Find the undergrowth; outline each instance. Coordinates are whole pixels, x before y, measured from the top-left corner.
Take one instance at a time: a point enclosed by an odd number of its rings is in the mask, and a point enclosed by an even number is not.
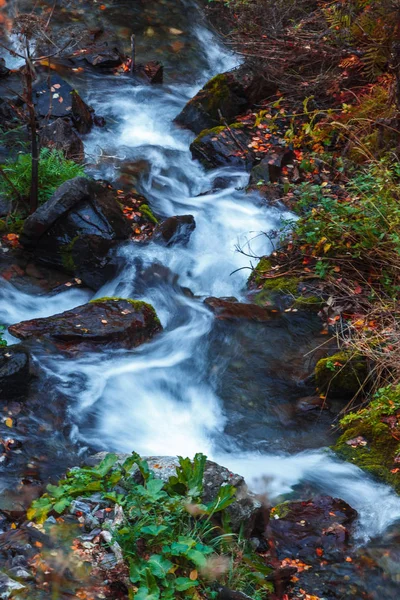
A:
[[[228,514],[224,511],[235,501],[235,487],[227,485],[221,487],[216,498],[207,504],[202,502],[204,472],[206,457],[198,453],[192,461],[180,457],[176,474],[166,482],[156,478],[146,462],[135,453],[120,465],[116,455],[110,453],[97,467],[72,469],[58,486],[49,485],[45,495],[34,502],[28,513],[28,518],[43,522],[51,511],[61,515],[77,497],[90,497],[96,492],[104,499],[123,508],[124,521],[112,531],[113,541],[119,544],[129,569],[130,597],[136,600],[150,600],[183,598],[210,599],[217,598],[216,581],[248,594],[255,600],[266,599],[272,585],[266,581],[266,576],[271,570],[262,558],[255,553],[241,535],[234,534],[230,531]],[[131,474],[135,465],[140,473],[141,483]]]
[[[61,151],[44,148],[40,151],[39,172],[39,203],[43,203],[48,200],[60,185],[66,181],[78,176],[84,176],[84,167],[71,160],[66,159]],[[17,191],[21,198],[27,201],[29,199],[30,191],[32,167],[31,158],[31,154],[20,154],[16,160],[10,160],[1,166],[7,177],[6,179],[0,176],[0,193],[13,200],[18,200],[15,197]]]

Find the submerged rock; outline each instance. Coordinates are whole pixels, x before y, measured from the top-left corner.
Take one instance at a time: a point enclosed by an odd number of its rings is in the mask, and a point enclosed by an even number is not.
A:
[[[181,215],[168,218],[155,228],[152,238],[157,243],[167,246],[180,244],[181,245],[187,245],[189,241],[190,237],[196,226],[196,225],[193,215]]]
[[[33,339],[37,341],[50,340],[60,351],[87,351],[108,348],[133,348],[149,340],[157,333],[163,329],[153,307],[145,302],[135,300],[116,298],[102,298],[57,315],[22,322],[9,327],[10,333],[20,339],[26,340]]]
[[[9,401],[25,397],[28,392],[31,378],[29,352],[20,345],[16,345],[10,347],[0,348],[0,401]]]
[[[215,314],[218,319],[246,319],[259,322],[267,322],[280,316],[280,312],[273,308],[260,307],[260,305],[241,303],[231,299],[210,297],[205,299],[205,303]]]
[[[214,77],[189,101],[180,114],[176,117],[175,122],[191,130],[197,134],[206,129],[212,128],[221,124],[221,117],[229,122],[242,113],[253,104],[275,93],[277,85],[269,83],[261,73],[256,73],[246,64],[232,71],[220,74]]]
[[[62,151],[66,158],[78,162],[82,162],[84,158],[84,151],[83,142],[68,122],[60,118],[46,126],[40,130],[40,144],[45,147]]]
[[[24,247],[34,253],[36,259],[47,265],[63,269],[81,279],[92,288],[100,287],[112,274],[115,267],[109,253],[117,242],[128,239],[131,233],[131,226],[124,216],[118,203],[115,191],[105,182],[96,181],[81,177],[63,183],[49,200],[41,206],[26,220],[19,241]]]
[[[351,527],[357,516],[357,512],[343,500],[326,496],[321,496],[308,501],[290,501],[282,503],[271,510],[271,516],[269,524],[269,529],[275,542],[275,546],[278,557],[282,559],[288,556],[304,559],[308,562],[319,562],[322,557],[332,559],[344,559],[343,554],[348,548],[349,536]]]

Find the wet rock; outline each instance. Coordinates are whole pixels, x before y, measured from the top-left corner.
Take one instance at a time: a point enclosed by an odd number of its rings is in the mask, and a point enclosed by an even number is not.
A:
[[[152,84],[163,84],[163,66],[160,62],[156,61],[151,61],[143,65],[138,64],[135,70],[135,75],[146,82]]]
[[[155,228],[152,238],[157,243],[168,246],[180,244],[181,245],[187,245],[189,241],[190,237],[196,226],[196,225],[193,215],[181,215],[168,218]]]
[[[84,282],[84,284],[94,290],[98,290],[108,281],[114,278],[119,269],[122,262],[113,250],[118,245],[119,241],[106,239],[98,235],[85,235],[76,239],[70,246],[63,256],[64,268],[69,268],[75,278]]]
[[[191,130],[197,134],[206,129],[212,128],[221,124],[221,116],[229,122],[238,115],[244,112],[253,104],[275,93],[277,86],[269,83],[261,73],[256,73],[246,64],[234,70],[218,75],[213,78],[189,101],[180,114],[176,117],[175,122]]]
[[[242,592],[235,591],[228,588],[224,586],[218,586],[217,589],[218,597],[217,595],[218,600],[252,600],[250,596],[247,595]]]
[[[275,183],[279,181],[283,167],[289,164],[294,158],[294,154],[292,150],[289,150],[285,147],[281,147],[275,146],[273,152],[271,152],[267,155],[252,169],[250,179],[250,184],[256,184],[261,181],[265,183]]]
[[[117,298],[103,298],[51,317],[25,321],[9,327],[10,333],[19,339],[41,341],[48,340],[62,351],[87,351],[108,348],[133,348],[149,340],[162,329],[161,325],[152,306],[144,302]]]
[[[94,181],[83,177],[79,177],[64,183],[45,204],[38,208],[25,222],[20,241],[24,247],[34,253],[36,259],[47,265],[63,269],[79,277],[88,285],[96,288],[109,274],[108,268],[110,264],[108,256],[110,249],[119,241],[128,239],[131,233],[131,226],[124,216],[118,203],[115,191],[105,182]],[[105,272],[96,271],[100,266]],[[90,261],[91,254],[94,260],[92,265]]]
[[[8,402],[20,398],[24,398],[28,392],[31,378],[29,352],[20,345],[16,345],[10,347],[0,348],[0,400]]]
[[[319,561],[323,555],[325,559],[343,559],[343,553],[348,549],[349,533],[352,524],[357,516],[357,512],[342,500],[325,496],[321,496],[312,500],[306,501],[285,502],[271,510],[271,516],[269,524],[269,529],[275,542],[275,546],[278,557],[282,559],[288,556],[304,559],[308,562]]]
[[[236,501],[227,508],[230,518],[230,525],[235,533],[243,528],[245,535],[250,535],[258,523],[263,517],[263,511],[262,504],[253,493],[249,491],[243,477],[233,473],[226,468],[211,461],[207,461],[204,472],[203,484],[204,488],[203,497],[204,502],[210,502],[216,498],[221,487],[228,484],[236,487]],[[144,457],[156,478],[166,481],[176,474],[176,469],[179,465],[178,457],[158,457]],[[105,456],[107,452],[100,452],[90,457],[86,462],[91,466],[97,465]],[[132,470],[132,476],[139,481],[141,476],[136,464]],[[119,461],[123,461],[131,455],[128,454],[119,454]]]
[[[123,62],[125,58],[123,54],[119,48],[111,46],[104,45],[104,47],[97,48],[94,52],[90,52],[84,56],[84,61],[92,67],[96,69],[107,70],[113,69],[119,67]]]
[[[296,412],[300,414],[309,413],[307,412],[315,411],[328,410],[329,406],[325,399],[318,396],[307,396],[299,399],[296,403]]]
[[[14,579],[10,578],[6,574],[2,573],[0,575],[0,598],[7,600],[12,597],[17,593],[26,588],[25,586]]]
[[[255,160],[254,155],[248,147],[249,138],[249,134],[239,123],[230,125],[229,130],[226,126],[221,126],[210,129],[203,130],[192,143],[190,148],[193,158],[199,160],[205,168],[216,168],[222,166],[230,166],[250,170]]]
[[[205,303],[215,314],[218,319],[246,319],[259,322],[267,322],[280,316],[279,310],[261,307],[255,304],[251,304],[241,303],[231,299],[210,297],[205,299]]]
[[[4,58],[0,58],[0,78],[6,77],[9,75],[10,71],[6,66],[5,60]]]
[[[88,133],[92,127],[93,121],[93,117],[91,109],[86,105],[76,90],[58,75],[52,75],[49,82],[48,78],[34,86],[34,99],[37,115],[42,118],[49,117],[52,119],[63,118],[71,118],[74,125],[80,133]]]
[[[60,118],[42,128],[40,132],[40,144],[45,147],[62,151],[66,158],[73,160],[77,162],[82,162],[84,158],[84,149],[83,142],[68,122]]]

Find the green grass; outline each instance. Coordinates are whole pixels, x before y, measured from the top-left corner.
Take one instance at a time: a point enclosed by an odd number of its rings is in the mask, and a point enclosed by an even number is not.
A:
[[[222,560],[225,566],[218,582],[250,595],[254,600],[266,599],[273,587],[265,578],[271,571],[262,557],[257,555],[246,540],[230,531],[228,515],[225,511],[235,500],[235,487],[227,485],[221,487],[217,497],[209,503],[202,503],[203,480],[206,457],[198,453],[193,460],[179,457],[179,466],[174,475],[166,482],[156,478],[146,462],[134,453],[121,466],[116,455],[110,453],[97,467],[91,468],[72,469],[58,486],[48,485],[46,495],[34,502],[28,513],[28,518],[43,522],[49,513],[62,514],[76,497],[89,497],[94,493],[100,493],[102,498],[123,508],[125,519],[113,532],[113,538],[121,547],[124,559],[128,565],[130,582],[129,595],[136,600],[198,599],[203,598],[211,600],[216,598],[216,563]],[[138,483],[131,475],[132,469],[135,465],[139,468],[142,482]]]
[[[40,151],[39,172],[39,203],[41,204],[47,201],[60,185],[66,181],[78,176],[85,176],[84,167],[64,157],[63,153],[57,150],[51,150],[44,148]],[[5,164],[1,165],[9,180],[23,199],[28,200],[30,193],[32,167],[30,154],[20,154],[16,160],[6,162]],[[7,197],[15,200],[15,192],[13,188],[5,179],[0,176],[0,193]]]

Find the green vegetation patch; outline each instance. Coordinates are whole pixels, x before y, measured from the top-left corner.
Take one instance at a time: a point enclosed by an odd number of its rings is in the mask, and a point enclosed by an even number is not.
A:
[[[341,420],[340,425],[344,431],[333,449],[341,458],[354,464],[376,477],[393,486],[398,493],[400,493],[400,472],[397,458],[400,454],[400,443],[397,438],[400,431],[398,420],[400,413],[400,386],[387,386],[376,393],[368,406],[358,411],[350,413]]]
[[[46,494],[33,502],[27,517],[43,523],[50,513],[61,514],[68,509],[75,498],[90,498],[94,493],[111,504],[117,504],[123,508],[124,520],[112,530],[113,540],[119,544],[128,567],[130,584],[129,594],[137,600],[199,598],[199,591],[210,599],[216,598],[214,565],[221,564],[221,558],[226,566],[219,582],[249,595],[255,600],[265,600],[273,587],[264,579],[271,571],[262,557],[257,555],[249,544],[240,536],[231,533],[226,510],[235,500],[236,487],[229,485],[222,486],[214,500],[207,503],[202,502],[204,470],[207,457],[198,453],[193,460],[180,457],[176,473],[166,481],[156,478],[146,462],[134,453],[121,464],[116,454],[108,454],[98,466],[91,468],[73,468],[58,485],[48,485]],[[138,470],[141,476],[141,483],[137,482]],[[131,475],[135,467],[136,476]]]
[[[65,158],[64,154],[61,151],[44,148],[40,151],[39,170],[39,203],[42,204],[47,201],[60,185],[66,181],[76,177],[85,175],[83,166]],[[6,197],[15,200],[15,188],[20,195],[25,200],[29,200],[32,171],[32,159],[30,154],[20,154],[16,160],[9,161],[1,166],[7,177],[8,181],[3,177],[0,176],[0,193]]]
[[[315,371],[316,385],[319,391],[331,397],[350,399],[354,397],[360,389],[367,378],[368,374],[368,367],[365,358],[359,355],[352,355],[347,352],[342,351],[323,359],[319,360],[316,366]]]

